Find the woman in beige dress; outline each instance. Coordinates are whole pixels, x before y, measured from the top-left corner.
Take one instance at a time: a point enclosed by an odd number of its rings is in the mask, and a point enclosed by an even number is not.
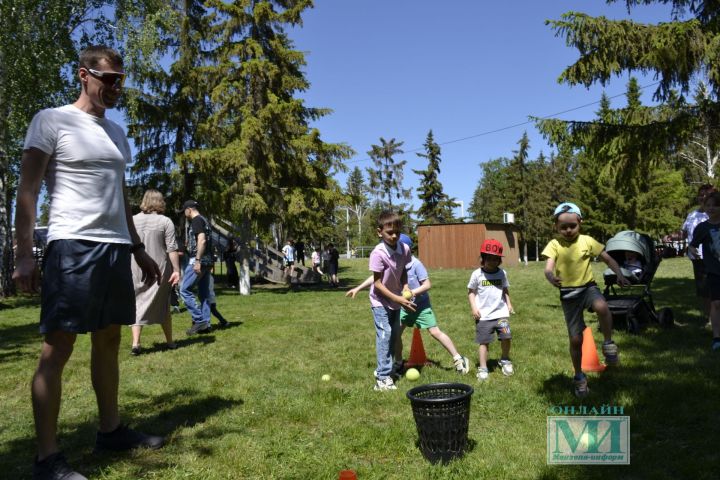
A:
[[[132,328],[132,354],[138,356],[141,352],[140,339],[142,326],[161,323],[168,347],[173,350],[176,346],[172,339],[172,329],[170,309],[170,289],[180,281],[180,269],[178,251],[173,222],[163,214],[165,210],[165,202],[161,193],[156,190],[150,189],[145,192],[140,208],[141,212],[133,217],[134,224],[141,241],[145,246],[145,250],[158,264],[162,277],[161,282],[148,285],[143,281],[141,269],[133,260],[132,268],[134,287],[136,298],[136,321]]]

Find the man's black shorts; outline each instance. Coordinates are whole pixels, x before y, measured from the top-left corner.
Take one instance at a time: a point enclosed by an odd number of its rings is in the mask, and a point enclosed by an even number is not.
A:
[[[135,300],[131,270],[131,256],[128,244],[102,243],[84,240],[53,240],[48,246],[43,268],[40,332],[44,334],[57,330],[73,333],[85,333],[100,330],[111,324],[131,325],[135,320]]]

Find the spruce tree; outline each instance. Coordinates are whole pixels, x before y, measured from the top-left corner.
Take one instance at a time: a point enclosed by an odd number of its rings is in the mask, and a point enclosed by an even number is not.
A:
[[[308,0],[237,0],[233,1],[209,0],[205,4],[214,10],[213,32],[208,65],[200,70],[209,83],[208,97],[212,103],[212,114],[200,128],[205,145],[187,152],[179,158],[182,167],[203,173],[204,184],[199,187],[203,195],[230,220],[248,228],[252,225],[261,229],[274,225],[283,237],[293,234],[305,235],[330,222],[333,217],[335,207],[342,197],[341,188],[330,179],[333,172],[344,168],[342,160],[349,157],[353,150],[345,145],[324,143],[318,130],[310,127],[309,123],[329,113],[327,109],[309,107],[297,96],[309,87],[302,70],[305,65],[304,54],[296,49],[284,29],[302,25],[301,13],[313,4]]]
[[[720,40],[720,26],[717,2],[700,2],[692,0],[624,0],[629,10],[644,5],[655,3],[672,4],[673,10],[671,21],[654,24],[642,24],[629,20],[611,20],[604,17],[593,17],[577,12],[567,12],[559,20],[547,22],[568,45],[578,49],[579,59],[561,73],[559,80],[568,84],[589,86],[597,82],[605,86],[612,77],[635,72],[654,72],[659,80],[654,97],[666,104],[656,109],[657,113],[650,123],[632,122],[631,126],[581,122],[537,121],[545,134],[552,138],[564,130],[565,134],[591,151],[614,152],[603,172],[618,183],[643,174],[643,170],[656,167],[675,151],[683,147],[698,128],[702,115],[712,115],[711,124],[716,124],[720,114],[720,107],[717,100],[720,93],[720,64],[717,60],[717,45]],[[682,95],[688,94],[693,80],[698,77],[707,81],[711,102],[703,107],[685,105]],[[634,144],[637,163],[626,163],[621,152],[627,144]],[[675,90],[679,90],[681,96],[677,96]]]
[[[188,164],[178,165],[177,158],[188,150],[205,147],[201,126],[209,117],[212,107],[207,96],[208,86],[200,69],[207,63],[202,46],[210,42],[210,14],[200,0],[166,1],[152,0],[128,5],[120,19],[128,58],[126,69],[132,79],[132,87],[126,89],[129,135],[134,141],[137,151],[129,180],[131,191],[138,199],[146,188],[155,188],[165,193],[167,204],[179,206],[184,199],[196,197],[195,186],[197,172]],[[169,57],[169,65],[164,65]]]
[[[427,135],[424,145],[425,153],[417,153],[418,156],[427,159],[428,164],[426,170],[413,170],[413,172],[421,176],[420,185],[418,189],[418,196],[422,203],[420,208],[417,213],[423,223],[446,223],[454,220],[453,209],[457,205],[448,195],[444,193],[442,184],[439,179],[440,167],[441,160],[440,155],[441,152],[440,147],[434,140],[432,130],[430,130]]]

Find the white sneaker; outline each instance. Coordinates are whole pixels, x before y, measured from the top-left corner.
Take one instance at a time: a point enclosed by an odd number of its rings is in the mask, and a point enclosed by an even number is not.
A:
[[[463,374],[467,374],[469,371],[469,362],[467,358],[463,356],[461,356],[461,357],[455,360],[454,361],[455,368],[459,373]]]
[[[503,375],[508,376],[509,376],[513,375],[514,371],[512,363],[510,360],[502,360],[502,359],[498,362],[501,367]]]
[[[477,374],[477,379],[482,382],[488,380],[489,376],[488,368],[478,367]]]
[[[392,378],[387,376],[384,380],[376,380],[376,384],[374,387],[374,391],[383,391],[396,390],[397,388]]]

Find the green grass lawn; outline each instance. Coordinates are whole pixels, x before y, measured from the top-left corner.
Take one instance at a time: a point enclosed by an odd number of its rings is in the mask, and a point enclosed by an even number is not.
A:
[[[375,366],[374,329],[366,293],[353,300],[344,297],[344,289],[302,288],[295,291],[273,285],[256,285],[249,297],[218,288],[218,307],[232,323],[231,328],[188,339],[183,332],[191,322],[186,312],[174,315],[177,351],[163,351],[160,327],[146,327],[143,334],[144,355],[130,357],[130,331],[124,331],[121,349],[120,413],[133,427],[168,436],[168,445],[161,450],[97,456],[92,454],[97,414],[89,376],[89,338],[81,335],[65,372],[59,430],[61,443],[72,465],[92,479],[335,479],[341,469],[354,469],[360,479],[611,479],[716,479],[720,434],[720,354],[710,352],[711,336],[703,327],[693,292],[690,262],[680,258],[663,261],[653,284],[656,307],[673,307],[677,323],[673,329],[649,328],[639,336],[618,332],[615,338],[621,350],[622,367],[590,376],[591,395],[581,403],[588,407],[621,406],[631,420],[631,466],[546,466],[546,422],[553,406],[581,406],[573,396],[566,330],[556,291],[543,279],[542,264],[508,268],[515,314],[512,318],[514,376],[506,378],[495,368],[486,384],[477,384],[474,374],[478,354],[465,290],[471,270],[433,270],[431,296],[440,326],[474,365],[470,375],[461,376],[454,372],[449,355],[429,335],[423,338],[428,358],[440,364],[424,368],[418,381],[400,380],[397,392],[374,392],[372,372]],[[0,314],[0,478],[28,478],[35,446],[28,386],[42,341],[37,331],[39,308],[36,298],[7,299]],[[474,386],[469,429],[470,449],[464,457],[447,465],[430,465],[416,448],[417,433],[406,391],[421,383],[459,381]],[[367,260],[342,260],[340,275],[344,285],[355,285],[367,276]],[[594,315],[587,316],[599,347],[601,337]],[[499,351],[497,342],[491,348],[492,370]],[[412,336],[405,332],[406,358]],[[320,381],[323,373],[332,376],[329,382]],[[219,275],[216,286],[225,284]]]

